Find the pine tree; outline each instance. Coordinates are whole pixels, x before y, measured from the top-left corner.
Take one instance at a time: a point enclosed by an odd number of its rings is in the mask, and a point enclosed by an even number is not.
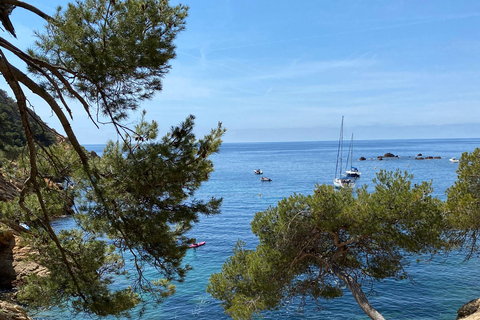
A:
[[[43,18],[48,23],[44,32],[37,33],[38,40],[34,48],[25,52],[0,37],[0,71],[14,94],[25,137],[26,155],[18,159],[18,168],[7,173],[25,182],[17,201],[1,204],[0,221],[25,237],[34,250],[34,258],[50,270],[47,277],[31,276],[25,286],[19,289],[19,297],[28,301],[30,306],[69,306],[77,312],[85,312],[102,316],[110,314],[123,315],[146,299],[159,301],[175,292],[171,280],[182,281],[189,267],[181,264],[189,240],[185,233],[198,221],[198,215],[218,214],[221,199],[195,200],[195,192],[214,169],[208,156],[218,151],[224,129],[220,125],[202,139],[197,139],[193,133],[194,117],[190,116],[162,139],[157,140],[158,130],[156,123],[142,120],[134,129],[124,124],[129,114],[162,89],[162,79],[170,69],[169,60],[175,57],[174,39],[184,28],[188,8],[182,5],[171,6],[167,0],[92,0],[78,1],[58,10],[53,17],[26,2],[14,0],[3,0],[0,4],[0,19],[6,32],[17,36],[10,15],[13,10],[26,10]],[[80,144],[70,125],[73,114],[69,104],[71,100],[79,103],[95,125],[99,126],[91,114],[103,114],[116,129],[121,141],[109,143],[101,159],[91,157]],[[34,125],[29,117],[28,98],[31,93],[43,99],[60,122],[68,138],[68,143],[46,148],[34,134]],[[51,220],[64,212],[72,203],[75,198],[77,228],[56,233],[51,226]],[[112,290],[112,275],[129,273],[129,283],[120,289]],[[158,271],[156,280],[145,277],[144,269],[150,265]],[[16,55],[25,65],[11,65],[5,52]],[[133,270],[125,264],[126,255],[133,258]],[[24,73],[25,66],[30,73]]]
[[[207,291],[221,301],[226,313],[236,319],[249,319],[264,310],[273,310],[292,297],[298,296],[316,299],[332,299],[342,296],[344,285],[349,289],[363,311],[372,319],[384,319],[381,313],[372,306],[364,293],[362,284],[387,278],[403,279],[408,276],[405,267],[409,262],[408,255],[432,253],[445,247],[447,243],[444,237],[445,222],[442,212],[442,202],[437,198],[431,196],[431,184],[426,182],[412,186],[411,175],[381,171],[375,181],[375,192],[369,193],[366,186],[357,189],[356,196],[349,187],[336,192],[333,186],[317,185],[312,195],[295,194],[280,201],[278,205],[256,214],[252,223],[252,230],[259,239],[259,244],[255,250],[247,250],[243,242],[239,241],[233,251],[233,255],[223,265],[222,271],[211,276]]]

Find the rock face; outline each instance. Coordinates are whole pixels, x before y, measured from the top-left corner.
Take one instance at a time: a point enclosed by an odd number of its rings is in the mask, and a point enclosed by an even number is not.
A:
[[[467,303],[463,306],[457,311],[457,316],[456,320],[480,320],[480,299],[474,299]]]
[[[23,309],[23,308],[15,304],[8,302],[4,301],[0,301],[0,320],[33,320],[33,319],[29,317]]]
[[[21,244],[20,238],[14,235],[12,231],[5,231],[0,234],[0,287],[8,289],[22,284],[25,277],[33,273],[41,274],[46,274],[47,270],[33,261],[28,260],[28,257],[31,252],[31,248]]]
[[[17,186],[6,180],[4,178],[0,172],[0,201],[10,201],[14,199],[19,193],[19,190]]]

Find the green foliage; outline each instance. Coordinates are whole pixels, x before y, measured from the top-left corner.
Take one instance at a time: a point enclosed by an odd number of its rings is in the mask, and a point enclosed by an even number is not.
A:
[[[184,29],[187,15],[187,7],[180,5],[174,7],[164,0],[121,1],[99,0],[87,0],[68,4],[65,10],[60,7],[55,18],[48,26],[45,34],[38,34],[39,40],[35,51],[30,51],[31,55],[48,62],[52,65],[64,67],[58,71],[68,78],[74,79],[75,95],[81,93],[86,100],[95,103],[104,115],[111,117],[115,121],[125,119],[127,110],[135,110],[142,100],[151,98],[155,92],[161,90],[161,79],[170,69],[168,61],[175,57],[173,41],[178,33]],[[43,85],[55,93],[56,89],[49,81]],[[62,89],[66,88],[64,83],[59,82],[55,85]]]
[[[457,181],[446,191],[447,195],[446,210],[448,219],[454,229],[457,230],[454,244],[463,246],[469,251],[468,258],[475,252],[479,251],[477,239],[480,235],[480,149],[478,148],[470,153],[466,152],[462,154],[457,171]]]
[[[264,310],[276,309],[286,299],[295,296],[331,299],[342,295],[341,282],[345,280],[344,273],[357,281],[368,280],[380,280],[389,277],[403,280],[407,275],[404,266],[409,263],[404,257],[410,253],[418,254],[433,252],[443,248],[446,244],[442,237],[445,224],[440,200],[431,196],[431,184],[425,182],[419,185],[411,185],[411,176],[399,172],[391,173],[381,171],[375,180],[375,193],[367,192],[366,186],[359,189],[356,196],[347,188],[337,191],[332,186],[317,185],[312,195],[295,194],[280,201],[277,206],[256,214],[252,224],[252,230],[258,237],[260,243],[255,250],[246,250],[242,242],[238,242],[233,255],[225,263],[221,272],[211,276],[207,291],[221,301],[226,313],[236,319],[248,319]]]
[[[192,115],[178,127],[172,128],[172,132],[162,138],[161,142],[151,141],[157,135],[157,127],[155,122],[149,125],[143,123],[137,127],[136,135],[122,144],[110,142],[106,147],[103,156],[94,163],[95,168],[102,177],[101,183],[96,186],[100,189],[101,199],[98,195],[98,190],[82,186],[83,191],[87,190],[84,203],[80,208],[83,214],[78,216],[84,229],[97,234],[104,234],[116,240],[116,245],[123,251],[129,251],[161,271],[170,280],[178,276],[181,281],[188,267],[181,267],[181,260],[191,239],[183,236],[198,220],[199,214],[214,214],[219,212],[220,200],[212,199],[206,202],[192,198],[202,182],[206,181],[213,170],[213,163],[207,158],[210,154],[218,151],[221,136],[224,131],[220,126],[203,139],[196,141],[193,131],[193,119]],[[142,271],[144,266],[136,266]],[[142,284],[142,279],[138,278],[139,283]]]
[[[70,306],[76,311],[102,316],[110,314],[125,316],[131,308],[148,299],[158,302],[176,292],[172,281],[182,281],[189,267],[181,264],[190,241],[186,234],[199,219],[200,214],[218,214],[222,199],[195,200],[195,192],[214,169],[208,157],[218,151],[224,129],[219,126],[202,139],[197,140],[193,133],[194,117],[190,117],[159,141],[155,140],[158,133],[157,123],[142,122],[134,131],[122,121],[146,99],[152,98],[162,87],[161,79],[170,69],[169,60],[175,57],[173,40],[184,27],[188,8],[182,5],[171,6],[167,0],[86,0],[69,4],[52,18],[30,5],[12,6],[12,10],[26,9],[44,18],[48,23],[44,32],[37,33],[38,39],[34,48],[25,53],[3,40],[2,47],[24,62],[31,73],[27,75],[4,58],[0,62],[0,70],[18,101],[13,113],[26,124],[28,100],[22,88],[27,88],[46,102],[60,122],[69,140],[69,144],[44,149],[40,137],[29,133],[37,125],[35,120],[21,132],[9,113],[0,109],[0,125],[14,129],[0,136],[0,142],[26,147],[17,161],[19,167],[2,168],[10,178],[25,182],[16,202],[0,204],[0,222],[25,235],[36,253],[33,258],[49,269],[45,277],[34,276],[19,290],[19,296],[34,307]],[[122,142],[108,144],[101,159],[91,159],[80,145],[70,125],[67,114],[73,117],[69,104],[72,100],[82,105],[94,123],[92,114],[103,115],[113,123]],[[74,203],[79,212],[74,215],[79,229],[56,232],[51,228],[51,219],[64,213]],[[112,290],[112,274],[124,275],[129,283],[124,289]],[[144,271],[147,266],[153,266],[158,272],[158,279],[146,278]],[[133,266],[126,266],[127,259],[133,261]],[[29,231],[21,226],[22,222],[28,225]],[[0,146],[0,152],[11,152]]]
[[[105,241],[97,240],[79,230],[63,230],[58,235],[59,242],[67,253],[69,262],[74,266],[75,277],[73,282],[69,269],[62,262],[64,258],[55,243],[49,240],[48,236],[39,229],[35,229],[30,235],[31,243],[41,254],[34,256],[36,261],[47,268],[49,272],[48,276],[30,275],[27,285],[23,286],[19,292],[19,299],[29,302],[30,307],[57,306],[71,305],[75,312],[86,311],[103,316],[110,314],[121,315],[136,305],[140,300],[137,294],[128,288],[114,292],[110,291],[108,286],[112,283],[111,274],[118,271],[122,266],[121,257],[115,253],[112,245],[107,245]]]
[[[182,281],[190,267],[181,264],[191,239],[185,235],[199,219],[199,214],[210,215],[219,213],[221,199],[195,200],[195,192],[214,169],[209,156],[218,151],[224,131],[220,126],[198,141],[193,133],[194,117],[190,116],[187,120],[158,141],[156,139],[158,132],[157,124],[142,122],[136,128],[136,133],[121,143],[108,142],[102,157],[91,160],[91,169],[97,178],[93,185],[70,146],[56,146],[39,151],[37,167],[42,176],[50,178],[41,182],[41,195],[49,216],[45,216],[36,194],[28,194],[21,200],[24,210],[14,202],[1,204],[0,210],[8,220],[25,222],[31,228],[26,234],[33,249],[39,254],[32,257],[50,272],[47,276],[31,276],[27,284],[20,289],[19,297],[32,307],[65,306],[69,305],[77,312],[87,312],[102,316],[110,314],[126,315],[131,308],[146,300],[159,302],[176,292],[172,281]],[[53,237],[48,224],[52,218],[64,213],[73,194],[80,211],[74,215],[79,229],[64,230]],[[114,274],[124,275],[129,280],[127,287],[113,291],[110,286]],[[159,279],[148,279],[144,274],[146,266],[157,268]],[[50,184],[55,180],[62,181],[61,189]],[[28,167],[29,163],[20,161],[18,165]],[[129,266],[126,259],[135,261]],[[68,176],[67,180],[61,180],[60,176]],[[58,164],[52,167],[52,158]]]

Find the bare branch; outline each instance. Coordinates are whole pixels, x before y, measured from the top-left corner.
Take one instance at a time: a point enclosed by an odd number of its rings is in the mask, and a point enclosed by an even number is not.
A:
[[[36,59],[30,56],[3,38],[0,37],[0,45],[16,55],[18,57],[30,66],[42,74],[55,88],[63,104],[70,114],[71,118],[72,117],[71,113],[63,97],[63,95],[60,89],[56,83],[41,67],[45,68],[49,71],[63,84],[70,94],[72,94],[83,106],[89,117],[96,126],[98,127],[90,112],[90,108],[88,104],[82,96],[75,90],[72,87],[65,77],[58,70],[62,70],[69,73],[73,73],[72,71],[59,67],[50,65],[44,61]]]
[[[8,4],[23,8],[36,14],[47,21],[54,20],[54,18],[40,10],[36,7],[22,1],[16,0],[2,0],[2,2]]]
[[[11,72],[17,80],[23,84],[27,87],[34,93],[38,95],[46,101],[52,109],[57,116],[61,123],[70,142],[76,151],[79,155],[83,165],[88,165],[88,158],[79,142],[76,137],[67,118],[61,108],[52,96],[36,83],[21,71],[13,66],[10,65]],[[0,59],[0,67],[5,67],[7,62],[3,59]]]

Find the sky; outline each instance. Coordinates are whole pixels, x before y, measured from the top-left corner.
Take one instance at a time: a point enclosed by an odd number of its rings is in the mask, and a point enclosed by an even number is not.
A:
[[[140,107],[147,111],[147,119],[158,121],[162,134],[191,114],[196,115],[196,133],[201,136],[221,122],[228,129],[223,141],[228,142],[319,141],[338,139],[342,114],[344,119],[345,137],[353,133],[357,140],[431,138],[480,138],[480,1],[356,1],[329,1],[307,0],[300,1],[260,0],[188,0],[182,2],[190,7],[186,28],[175,41],[177,56],[171,63],[171,70],[164,79],[162,92]],[[81,144],[104,143],[118,139],[113,128],[102,126],[97,130],[79,106],[73,106],[74,118],[72,125]],[[18,7],[11,17],[18,34],[18,41],[4,34],[7,39],[22,48],[32,46],[32,30],[41,30],[43,23],[33,15]],[[45,104],[31,96],[36,112],[48,123],[61,132],[60,127]],[[64,0],[28,0],[45,12],[53,15],[56,5],[65,4]],[[134,123],[142,116],[139,112],[131,115],[129,123]],[[5,83],[0,81],[0,87],[6,89]]]

